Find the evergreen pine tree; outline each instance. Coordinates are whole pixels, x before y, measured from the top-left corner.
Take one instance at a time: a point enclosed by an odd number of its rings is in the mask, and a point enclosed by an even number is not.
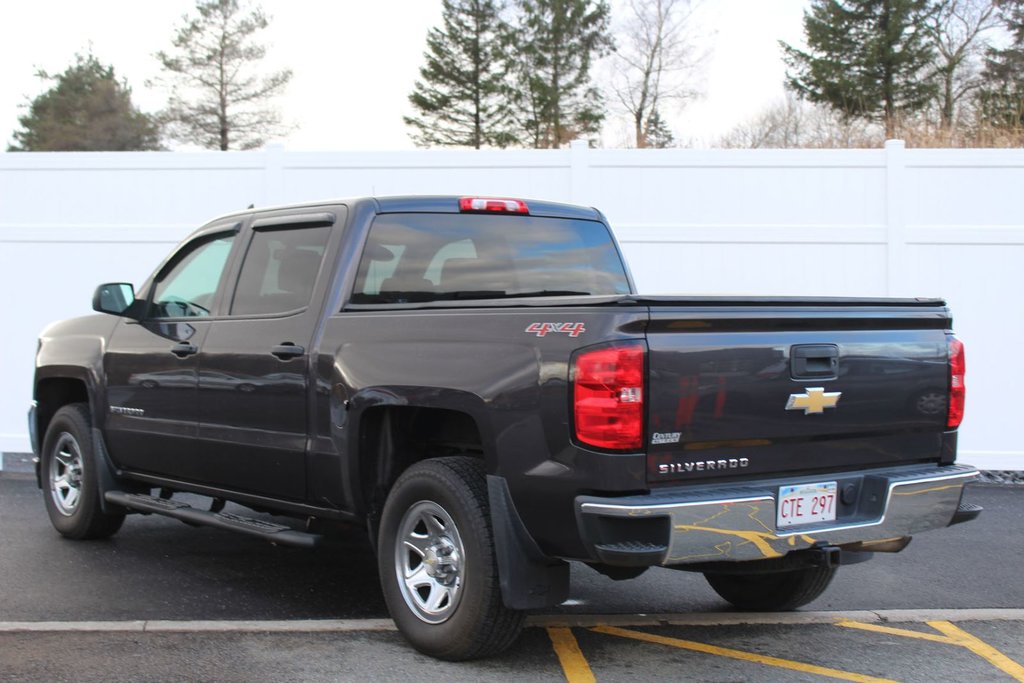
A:
[[[643,147],[650,148],[665,148],[672,147],[675,143],[675,139],[671,130],[660,114],[658,109],[654,108],[648,117],[646,126],[643,131]]]
[[[517,0],[519,23],[513,39],[519,51],[520,58],[515,78],[519,95],[517,102],[519,131],[523,143],[536,148],[556,148],[578,137],[597,133],[605,114],[602,97],[589,78],[593,59],[606,53],[612,46],[609,30],[609,8],[606,0]]]
[[[53,81],[53,86],[31,102],[27,114],[18,118],[22,129],[13,133],[14,144],[10,145],[9,151],[117,151],[161,149],[159,127],[153,118],[139,111],[131,101],[131,90],[126,83],[117,79],[112,66],[101,64],[92,54],[76,56],[76,62],[56,77],[40,71],[41,78]]]
[[[1019,129],[1024,127],[1024,0],[1004,0],[1001,10],[1001,17],[1012,39],[1011,44],[1004,49],[989,49],[983,77],[984,84],[979,96],[981,114],[986,123],[997,127]]]
[[[418,146],[436,145],[473,147],[492,146],[503,147],[510,143],[507,128],[509,113],[506,77],[508,68],[503,41],[507,31],[500,14],[504,8],[502,0],[443,0],[443,28],[432,28],[428,34],[424,65],[409,99],[418,114],[404,118],[405,123],[417,130],[412,136]]]
[[[895,137],[899,117],[924,109],[935,96],[935,82],[921,76],[933,58],[933,50],[924,25],[934,8],[928,0],[812,0],[811,6],[804,14],[804,31],[808,48],[806,52],[781,42],[787,67],[787,87],[803,98],[826,105],[841,112],[845,117],[881,121],[885,126],[887,138]]]

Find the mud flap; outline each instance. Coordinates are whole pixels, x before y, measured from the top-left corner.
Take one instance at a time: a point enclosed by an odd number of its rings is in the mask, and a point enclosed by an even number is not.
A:
[[[95,458],[96,473],[100,506],[103,513],[110,514],[125,512],[122,508],[107,500],[105,494],[109,491],[120,491],[123,487],[118,482],[115,469],[109,457],[101,431],[97,427],[92,428],[93,451]]]
[[[567,562],[544,555],[523,524],[513,504],[506,480],[501,476],[487,475],[487,481],[490,510],[503,601],[510,609],[535,609],[558,605],[565,601],[569,593],[569,566]]]

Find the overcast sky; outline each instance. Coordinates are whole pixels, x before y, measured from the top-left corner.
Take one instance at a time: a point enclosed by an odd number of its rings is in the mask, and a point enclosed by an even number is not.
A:
[[[427,29],[440,23],[441,0],[264,0],[262,6],[271,17],[271,26],[262,34],[269,45],[268,68],[290,66],[295,74],[281,105],[286,119],[297,128],[280,143],[295,150],[388,150],[413,148],[401,115],[410,113],[407,99],[422,63]],[[152,53],[167,48],[182,15],[194,8],[193,0],[36,0],[32,2],[4,2],[4,34],[0,50],[0,149],[6,149],[25,103],[48,87],[33,74],[40,69],[59,74],[73,61],[74,53],[92,50],[101,62],[113,65],[118,76],[128,80],[137,106],[152,113],[163,105],[165,93],[145,86],[160,71]],[[714,142],[720,135],[783,97],[782,80],[784,72],[777,41],[800,42],[802,33],[801,16],[807,0],[704,0],[701,31],[710,53],[703,69],[704,97],[680,110],[664,112],[677,138],[701,146]],[[623,146],[628,133],[624,123],[609,122],[602,137],[605,147]]]

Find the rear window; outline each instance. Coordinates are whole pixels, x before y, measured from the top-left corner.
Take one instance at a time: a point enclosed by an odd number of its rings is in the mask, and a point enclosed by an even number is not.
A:
[[[375,218],[359,266],[351,303],[393,303],[542,296],[629,294],[629,286],[622,262],[605,225],[595,221],[484,214],[386,214]]]

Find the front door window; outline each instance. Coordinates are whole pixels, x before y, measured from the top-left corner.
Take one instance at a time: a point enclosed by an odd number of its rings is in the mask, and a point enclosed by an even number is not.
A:
[[[215,295],[229,255],[234,233],[207,238],[186,249],[157,279],[148,318],[168,318],[209,316]]]

